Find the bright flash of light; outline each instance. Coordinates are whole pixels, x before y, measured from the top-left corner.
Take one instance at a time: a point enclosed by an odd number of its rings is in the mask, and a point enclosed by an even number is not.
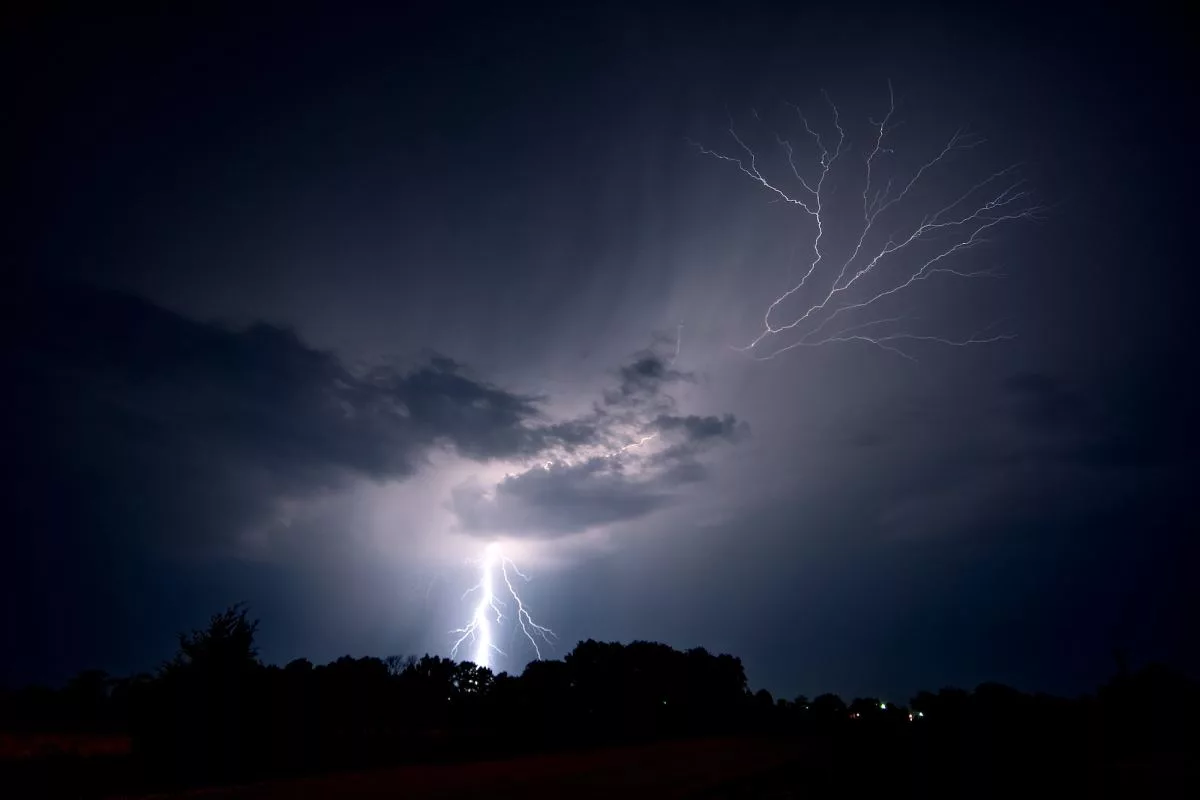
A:
[[[617,458],[631,450],[639,448],[656,439],[659,434],[656,433],[642,436],[631,442],[620,447],[587,456],[589,458]],[[575,462],[565,456],[556,460],[548,460],[542,463],[542,468],[547,471],[553,468],[556,463],[569,466]]]
[[[906,317],[875,318],[840,327],[836,324],[878,302],[936,276],[967,278],[998,276],[993,270],[954,267],[955,257],[988,241],[987,235],[997,227],[1015,222],[1040,220],[1044,207],[1034,204],[1024,182],[1015,176],[1016,164],[984,177],[956,198],[927,210],[920,222],[901,225],[892,215],[927,175],[944,166],[954,153],[976,148],[985,141],[961,129],[955,132],[936,154],[922,164],[907,181],[890,179],[882,186],[878,177],[882,160],[894,152],[888,145],[888,134],[897,127],[895,97],[889,81],[889,107],[881,121],[870,120],[870,136],[861,158],[866,167],[856,242],[845,259],[826,270],[825,235],[829,226],[827,177],[852,154],[837,106],[825,94],[837,140],[831,143],[811,126],[799,108],[791,105],[816,151],[815,164],[802,168],[792,143],[776,134],[775,139],[792,175],[784,178],[799,185],[794,189],[764,173],[759,157],[731,123],[728,132],[737,148],[732,156],[692,142],[701,153],[733,165],[769,193],[773,201],[791,204],[813,221],[812,259],[802,277],[767,305],[759,334],[747,345],[735,348],[763,361],[793,349],[847,342],[865,342],[914,361],[913,356],[901,348],[916,341],[962,346],[1012,339],[1014,335],[989,333],[991,325],[967,337],[954,338],[917,333],[899,326]],[[881,267],[902,254],[914,253],[923,245],[933,248],[919,256],[916,264],[883,278]],[[779,321],[786,300],[790,307],[801,298],[806,298],[784,321]],[[885,224],[893,231],[884,241],[877,233]]]
[[[451,632],[458,637],[451,648],[451,657],[457,657],[458,651],[464,643],[471,642],[475,647],[472,661],[479,666],[491,668],[493,654],[506,655],[495,645],[493,625],[500,625],[505,620],[505,610],[511,602],[515,612],[510,615],[531,644],[539,661],[542,657],[539,641],[548,645],[557,637],[553,631],[535,622],[526,608],[512,580],[510,572],[526,582],[530,579],[503,552],[499,541],[487,544],[480,562],[480,581],[464,593],[463,598],[479,593],[471,619],[462,627]],[[498,591],[508,599],[498,597],[497,576],[503,584],[503,589]]]

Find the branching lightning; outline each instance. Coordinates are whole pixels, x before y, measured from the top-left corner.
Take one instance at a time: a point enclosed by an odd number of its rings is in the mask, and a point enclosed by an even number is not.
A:
[[[474,645],[473,663],[491,668],[493,655],[507,656],[495,643],[494,628],[510,618],[531,645],[538,660],[542,658],[542,646],[553,643],[557,636],[554,631],[536,622],[522,600],[513,576],[527,582],[529,578],[503,550],[500,542],[491,542],[484,549],[483,555],[478,559],[479,581],[463,593],[462,599],[477,595],[472,615],[465,625],[450,632],[456,637],[451,647],[451,657],[456,658],[460,649],[468,643]],[[639,449],[658,438],[659,433],[651,433],[634,439],[618,447],[591,452],[580,459],[617,459],[632,450]],[[565,457],[541,463],[542,469],[569,468],[578,460]]]
[[[480,561],[480,581],[463,594],[464,599],[478,592],[478,599],[471,618],[466,625],[451,632],[457,637],[451,649],[451,657],[457,657],[458,651],[464,643],[470,642],[475,645],[472,661],[479,666],[490,668],[493,654],[505,655],[494,642],[493,624],[499,625],[504,621],[506,607],[512,602],[516,612],[510,615],[533,647],[537,660],[543,657],[538,641],[549,645],[557,636],[552,630],[535,622],[525,606],[511,578],[510,571],[525,581],[530,580],[509,557],[505,556],[498,541],[488,544]],[[497,574],[503,582],[504,590],[511,599],[506,601],[497,596],[496,583]]]
[[[895,152],[887,146],[889,133],[901,124],[894,121],[897,103],[889,81],[889,106],[881,121],[870,120],[869,150],[864,153],[865,175],[857,237],[846,258],[829,271],[832,281],[824,278],[826,258],[825,238],[830,222],[827,207],[827,180],[836,165],[851,153],[838,108],[825,93],[837,142],[829,144],[795,105],[790,106],[817,152],[816,165],[806,171],[797,163],[795,146],[777,133],[774,138],[799,188],[791,189],[764,174],[759,154],[746,143],[731,120],[728,132],[738,150],[732,156],[692,142],[701,153],[732,165],[771,194],[771,200],[795,206],[814,222],[811,260],[799,281],[782,292],[767,306],[758,336],[738,350],[764,361],[796,348],[847,342],[864,342],[915,361],[903,345],[924,341],[957,347],[1013,339],[1011,334],[989,333],[990,327],[963,338],[918,333],[895,327],[909,317],[877,318],[839,328],[833,321],[848,321],[851,315],[938,275],[962,278],[997,277],[995,270],[954,267],[955,256],[989,241],[986,234],[1008,223],[1040,220],[1044,207],[1034,204],[1030,192],[1016,175],[1017,163],[980,180],[952,201],[906,226],[893,219],[901,231],[880,240],[879,229],[928,175],[944,165],[954,153],[976,148],[985,141],[961,129],[954,133],[935,156],[924,162],[897,191],[894,177],[879,185],[880,159]],[[890,274],[879,268],[909,254],[918,256],[914,263]],[[802,298],[806,299],[781,322],[785,301],[790,307]],[[931,245],[933,250],[918,254],[917,245]]]

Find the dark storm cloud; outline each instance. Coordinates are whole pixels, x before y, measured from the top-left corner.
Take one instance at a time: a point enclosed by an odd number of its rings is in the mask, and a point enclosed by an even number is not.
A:
[[[538,432],[540,438],[549,442],[557,442],[569,451],[579,446],[595,442],[600,433],[597,424],[585,421],[572,420],[548,425]]]
[[[697,456],[717,443],[737,441],[748,429],[733,416],[676,415],[668,386],[694,377],[671,368],[665,356],[645,350],[613,374],[614,385],[583,418],[552,422],[545,419],[537,398],[512,393],[471,376],[464,365],[440,355],[409,371],[382,367],[353,372],[333,354],[309,346],[289,330],[260,322],[239,330],[193,320],[129,295],[77,287],[37,288],[24,297],[25,330],[10,366],[22,399],[9,418],[17,453],[46,471],[39,483],[75,509],[66,527],[96,530],[97,519],[121,533],[183,546],[233,542],[250,529],[270,521],[279,501],[306,497],[343,486],[351,479],[400,480],[420,469],[430,448],[445,446],[472,460],[552,458],[553,469],[536,468],[502,481],[489,501],[481,490],[460,489],[453,501],[464,527],[474,530],[515,529],[537,535],[560,535],[645,515],[668,503],[675,488],[705,478]],[[666,446],[651,453],[565,463],[579,448],[617,449],[629,443],[635,437],[653,435]]]
[[[663,396],[664,388],[673,383],[694,381],[694,377],[689,373],[673,369],[669,360],[664,354],[650,350],[638,354],[632,362],[618,369],[618,385],[604,392],[604,402],[605,406],[624,407],[640,407],[653,403],[664,402],[670,406],[670,399]]]
[[[714,439],[733,441],[742,436],[748,434],[748,424],[739,422],[733,414],[726,414],[722,417],[689,415],[683,416],[659,415],[652,424],[655,429],[666,434],[680,432],[690,441],[698,443]]]
[[[695,482],[703,479],[705,475],[704,467],[695,460],[699,454],[721,443],[734,443],[749,436],[749,425],[729,413],[722,416],[679,416],[660,414],[650,425],[668,445],[648,457],[648,463],[662,467],[666,474],[681,482]]]
[[[398,373],[390,369],[377,369],[364,380],[368,410],[377,410],[381,402],[392,411],[391,421],[414,437],[419,448],[439,440],[449,442],[462,454],[479,460],[533,453],[541,449],[554,437],[553,432],[532,427],[528,424],[539,416],[534,399],[513,394],[466,376],[461,365],[446,357],[434,357],[428,366],[409,373]],[[576,438],[586,432],[563,430],[569,437]]]
[[[342,485],[348,478],[403,479],[419,469],[429,448],[445,445],[476,461],[526,456],[550,448],[570,449],[595,437],[595,428],[585,423],[543,424],[536,399],[511,393],[469,376],[461,364],[440,356],[411,371],[378,368],[362,375],[350,371],[335,355],[310,347],[289,330],[261,323],[239,330],[193,321],[137,298],[92,289],[40,287],[24,295],[21,316],[26,326],[9,358],[10,412],[5,419],[10,449],[48,495],[38,505],[65,503],[77,509],[74,524],[98,533],[98,526],[175,541],[229,539],[268,515],[275,500],[306,495]]]

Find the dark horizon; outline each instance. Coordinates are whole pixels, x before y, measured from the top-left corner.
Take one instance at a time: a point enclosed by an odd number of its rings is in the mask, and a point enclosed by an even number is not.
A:
[[[1176,17],[1071,8],[824,12],[743,3],[735,9],[614,6],[603,9],[418,7],[402,11],[96,13],[11,16],[3,34],[12,88],[4,364],[10,380],[1,415],[11,477],[4,482],[0,686],[61,682],[92,666],[120,675],[152,669],[173,651],[176,633],[241,600],[261,619],[264,661],[429,653],[445,656],[476,610],[468,590],[491,540],[530,578],[517,585],[533,619],[559,634],[544,656],[557,659],[577,641],[652,641],[741,657],[751,686],[785,697],[822,692],[907,700],[916,690],[994,682],[1067,696],[1094,690],[1114,672],[1114,655],[1200,672],[1188,608],[1196,608],[1196,443],[1186,327],[1197,281],[1186,260],[1189,144],[1182,22]],[[811,216],[719,155],[744,155],[730,125],[793,200],[836,135],[832,100],[848,146],[822,190],[825,256],[779,316],[799,315],[852,251],[873,127],[887,111],[892,86],[897,126],[875,177],[902,185],[961,128],[970,138],[928,174],[868,244],[880,248],[998,171],[1032,212],[946,259],[949,268],[866,309],[849,309],[796,348],[760,362],[737,350],[760,334],[765,309],[811,266]],[[536,654],[507,616],[495,628],[494,669],[516,672]],[[900,282],[920,265],[887,261],[861,298]],[[950,231],[931,237],[925,260],[953,245]],[[778,332],[755,355],[800,341]],[[780,141],[797,148],[794,176]]]

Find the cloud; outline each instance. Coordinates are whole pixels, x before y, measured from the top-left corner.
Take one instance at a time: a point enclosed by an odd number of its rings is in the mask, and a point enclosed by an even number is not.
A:
[[[603,405],[610,408],[643,410],[650,407],[669,409],[674,407],[674,401],[664,390],[673,383],[694,382],[695,378],[691,373],[673,369],[665,353],[652,348],[636,354],[633,361],[620,367],[617,372],[617,385],[605,391]]]
[[[547,423],[535,398],[509,392],[469,375],[462,365],[440,355],[408,371],[380,367],[365,373],[351,371],[336,355],[309,346],[290,330],[259,322],[239,330],[192,320],[138,298],[89,288],[36,286],[22,296],[19,336],[6,354],[10,390],[3,421],[11,465],[25,470],[24,482],[36,493],[23,498],[23,524],[64,537],[150,538],[181,545],[228,542],[271,517],[280,502],[336,488],[357,477],[380,481],[405,479],[422,467],[431,448],[449,448],[474,461],[525,458],[549,449],[568,451],[596,437],[587,423]]]
[[[483,535],[498,531],[551,538],[645,516],[677,500],[681,488],[707,478],[703,455],[716,446],[740,440],[749,430],[733,416],[678,414],[671,387],[695,378],[672,368],[663,354],[649,349],[612,372],[612,384],[588,412],[572,419],[547,419],[540,397],[514,393],[472,375],[466,366],[446,356],[435,355],[410,368],[351,369],[334,354],[312,347],[290,330],[261,322],[240,329],[193,320],[135,297],[91,288],[38,286],[23,297],[22,329],[6,369],[16,390],[3,419],[12,462],[26,466],[28,486],[35,487],[17,513],[19,525],[49,532],[46,547],[103,550],[110,545],[136,549],[138,541],[199,554],[233,552],[289,518],[295,505],[344,488],[357,480],[402,481],[424,468],[433,449],[446,449],[474,462],[508,462],[523,470],[490,487],[469,481],[453,493],[450,506],[464,530]]]
[[[512,535],[547,538],[580,532],[593,527],[640,517],[666,505],[670,499],[665,487],[655,480],[632,476],[619,458],[594,457],[576,465],[558,464],[535,468],[505,478],[492,491],[474,482],[455,488],[452,499],[453,507],[464,529],[477,532],[504,531]]]
[[[676,501],[681,487],[705,480],[708,471],[698,456],[717,444],[735,442],[748,435],[750,427],[731,414],[720,416],[679,415],[667,412],[676,404],[665,388],[669,383],[692,380],[691,376],[671,370],[661,355],[642,353],[616,371],[617,386],[603,391],[603,401],[584,419],[571,423],[590,433],[593,451],[577,458],[554,458],[521,473],[508,476],[491,489],[471,480],[452,491],[452,507],[465,531],[485,536],[500,532],[517,537],[554,538],[646,516]],[[622,408],[621,414],[611,414],[613,405]]]
[[[744,422],[739,422],[733,414],[726,414],[720,417],[711,415],[702,417],[694,415],[683,416],[663,415],[658,416],[653,423],[653,428],[665,434],[680,432],[689,442],[698,443],[715,440],[735,441],[749,433],[749,426]]]

